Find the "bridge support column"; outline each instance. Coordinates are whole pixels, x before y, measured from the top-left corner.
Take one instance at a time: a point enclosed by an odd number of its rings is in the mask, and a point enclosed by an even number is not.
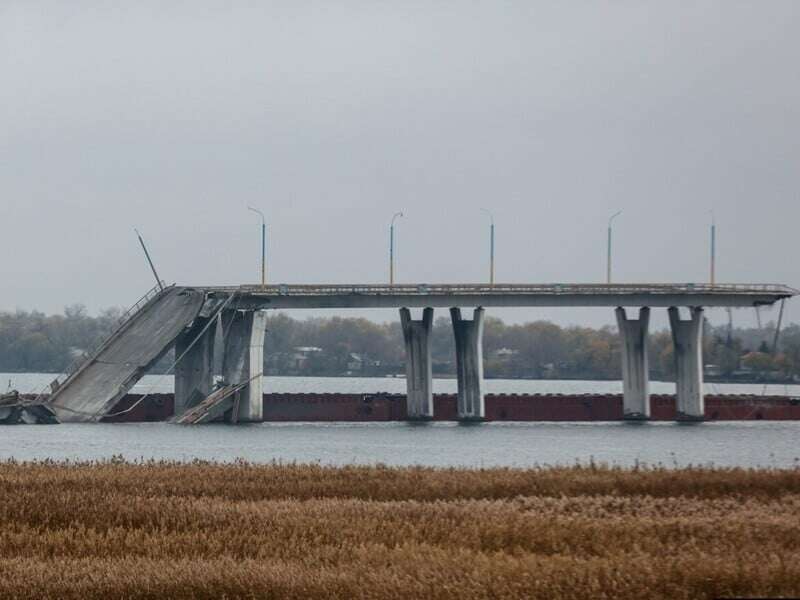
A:
[[[703,370],[702,349],[703,310],[699,307],[691,308],[690,320],[681,320],[678,308],[672,307],[668,310],[671,327],[677,376],[676,383],[677,413],[679,420],[704,420]]]
[[[473,320],[466,320],[462,319],[460,308],[450,308],[455,340],[458,392],[457,403],[459,421],[484,420],[485,414],[483,380],[483,367],[482,346],[484,311],[481,307],[474,309]]]
[[[226,384],[236,384],[250,382],[235,396],[231,422],[259,422],[263,420],[263,349],[267,311],[226,311],[223,315],[223,329],[225,333],[223,367],[223,377]]]
[[[624,394],[623,399],[623,411],[625,419],[636,420],[648,419],[650,415],[649,376],[647,348],[647,343],[650,309],[646,307],[640,309],[638,320],[628,319],[624,308],[620,307],[615,310],[619,330],[622,341],[622,369]]]
[[[412,320],[409,308],[400,308],[400,315],[401,323],[405,344],[406,357],[407,405],[407,417],[411,420],[428,420],[433,418],[432,367],[430,345],[430,337],[433,321],[434,308],[424,308],[422,320]]]
[[[180,334],[175,343],[175,360],[183,356],[175,366],[174,401],[174,414],[179,415],[205,398],[211,393],[213,385],[213,373],[214,341],[216,329],[216,324],[212,324],[203,332],[210,319],[199,317],[194,320],[191,327]]]

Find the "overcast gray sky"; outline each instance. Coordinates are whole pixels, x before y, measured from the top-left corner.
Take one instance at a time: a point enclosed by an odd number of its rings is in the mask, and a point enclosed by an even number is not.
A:
[[[506,282],[603,281],[607,217],[623,208],[615,228],[616,281],[705,281],[708,277],[708,228],[712,206],[719,226],[718,281],[781,282],[800,287],[800,34],[800,2],[528,2],[45,2],[0,0],[0,309],[25,308],[57,313],[68,303],[83,302],[92,310],[132,302],[153,283],[131,228],[143,231],[164,279],[185,284],[237,284],[259,280],[258,218],[245,207],[259,206],[269,217],[269,278],[274,282],[379,282],[388,279],[388,223],[395,210],[407,213],[398,224],[398,281],[461,282],[486,280],[488,269],[488,217],[478,209],[491,208],[497,221],[497,280]],[[500,313],[513,321],[543,317],[588,324],[612,322],[611,311],[527,311]],[[380,320],[397,318],[387,311],[367,314]]]

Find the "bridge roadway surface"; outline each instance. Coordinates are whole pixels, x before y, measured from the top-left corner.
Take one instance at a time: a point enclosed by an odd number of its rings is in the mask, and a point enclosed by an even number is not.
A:
[[[780,300],[800,294],[798,290],[778,284],[556,284],[409,284],[387,285],[305,285],[288,284],[278,285],[201,288],[212,298],[226,298],[231,294],[236,294],[233,304],[242,309],[256,310],[260,309],[446,307],[659,307],[750,307],[770,305]]]
[[[767,305],[797,295],[798,291],[783,285],[623,284],[604,285],[592,284],[446,284],[358,285],[284,285],[224,287],[186,287],[172,286],[145,296],[115,332],[94,352],[55,382],[49,401],[61,421],[97,421],[107,414],[131,388],[174,344],[176,339],[198,316],[209,317],[222,308],[244,310],[334,308],[465,307],[649,306],[653,307],[692,306],[749,307]]]

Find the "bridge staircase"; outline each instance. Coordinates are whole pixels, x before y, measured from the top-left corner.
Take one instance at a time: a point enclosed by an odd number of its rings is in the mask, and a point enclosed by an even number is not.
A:
[[[48,403],[61,421],[94,422],[105,416],[145,373],[169,351],[178,335],[196,318],[202,307],[205,297],[202,291],[182,287],[158,285],[149,291],[120,318],[113,333],[95,349],[82,355],[60,376],[51,383]]]

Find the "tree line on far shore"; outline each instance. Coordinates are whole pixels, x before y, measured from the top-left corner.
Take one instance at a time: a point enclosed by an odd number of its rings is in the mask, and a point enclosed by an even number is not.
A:
[[[265,341],[265,372],[274,375],[383,375],[403,373],[404,347],[399,322],[377,323],[361,318],[316,318],[297,320],[281,312],[269,316]],[[546,320],[519,324],[507,324],[498,318],[486,317],[484,343],[485,374],[489,377],[536,378],[618,379],[620,375],[620,339],[615,327],[594,328],[573,326],[562,327]],[[37,312],[0,312],[0,372],[60,372],[85,350],[93,348],[112,331],[121,313],[120,309],[109,309],[91,317],[82,305],[68,306],[61,315],[47,315]],[[769,323],[762,328],[742,328],[714,327],[705,322],[704,359],[708,374],[722,379],[787,380],[800,377],[800,324],[783,327],[777,348],[772,348],[776,325]],[[455,372],[453,335],[449,319],[441,317],[435,321],[432,334],[432,358],[435,374],[451,374]],[[668,379],[674,377],[674,359],[669,330],[653,331],[649,337],[650,368],[652,377]]]

